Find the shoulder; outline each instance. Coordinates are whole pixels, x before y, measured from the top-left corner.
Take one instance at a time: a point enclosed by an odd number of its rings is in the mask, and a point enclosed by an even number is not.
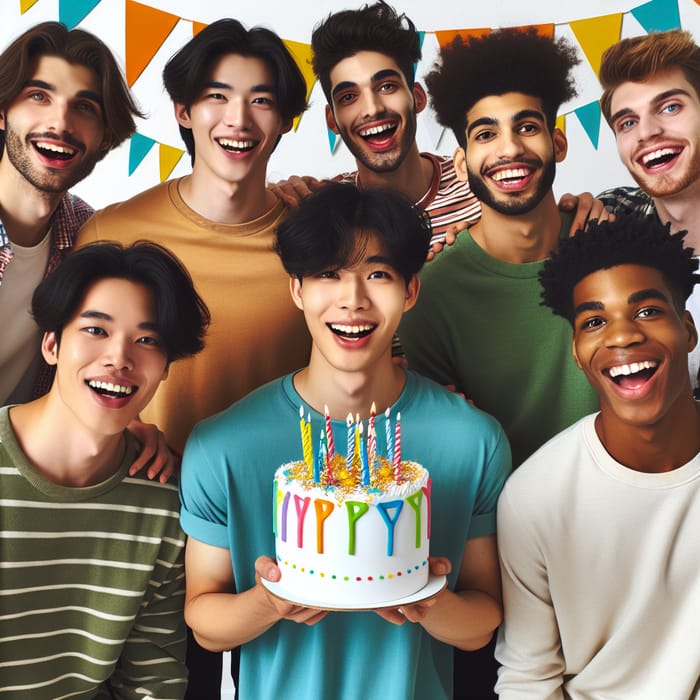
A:
[[[640,188],[636,187],[623,186],[606,190],[597,195],[597,199],[603,202],[606,208],[614,213],[633,213],[639,215],[645,215],[653,213],[655,210],[652,197]]]
[[[112,204],[96,212],[95,217],[100,220],[104,221],[113,218],[137,215],[149,210],[153,206],[158,205],[164,202],[170,202],[170,192],[172,188],[177,186],[176,181],[166,181],[142,192],[126,200]]]

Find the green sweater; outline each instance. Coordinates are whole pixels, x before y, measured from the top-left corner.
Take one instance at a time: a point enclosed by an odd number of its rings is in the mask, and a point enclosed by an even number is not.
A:
[[[416,306],[405,315],[399,329],[399,335],[411,368],[443,384],[453,384],[480,408],[496,417],[502,424],[511,443],[514,467],[518,465],[551,437],[583,416],[599,409],[597,396],[572,358],[572,329],[567,322],[540,305],[540,286],[537,275],[544,263],[512,264],[492,257],[476,244],[468,230],[460,233],[455,244],[426,266],[421,275],[421,289]],[[561,236],[565,235],[571,222],[564,216]]]
[[[185,630],[183,617],[184,589],[184,535],[179,525],[179,504],[176,487],[127,475],[138,446],[127,432],[127,450],[117,473],[106,481],[86,488],[70,488],[47,481],[33,469],[16,441],[5,406],[0,413],[0,699],[113,697],[120,698],[183,698],[187,673],[184,664]]]

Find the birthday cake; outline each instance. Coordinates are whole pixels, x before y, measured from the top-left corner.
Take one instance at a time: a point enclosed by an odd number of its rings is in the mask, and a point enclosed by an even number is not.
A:
[[[312,455],[310,421],[305,421],[301,411],[301,425],[304,459],[279,466],[274,477],[274,529],[277,559],[282,575],[280,583],[289,599],[312,600],[335,607],[362,605],[370,608],[414,594],[427,584],[429,575],[428,561],[430,528],[431,481],[427,470],[415,462],[401,460],[399,413],[394,431],[390,431],[388,414],[386,430],[387,455],[378,455],[373,411],[368,423],[365,442],[362,422],[348,417],[348,449],[344,456],[335,451],[331,426],[328,415],[317,456]]]

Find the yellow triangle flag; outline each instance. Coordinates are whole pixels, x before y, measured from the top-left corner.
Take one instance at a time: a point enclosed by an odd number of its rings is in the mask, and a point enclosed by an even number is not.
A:
[[[159,143],[159,155],[160,177],[160,182],[166,181],[185,152],[184,150],[171,146],[165,144]]]
[[[299,42],[283,39],[283,42],[297,64],[306,82],[307,89],[306,94],[306,101],[308,101],[315,83],[316,79],[312,66],[312,54],[311,45]],[[301,118],[301,115],[295,118],[293,124],[293,128],[296,132]]]
[[[620,37],[622,20],[622,13],[615,14],[568,22],[594,72],[598,77],[599,73],[602,55],[607,48],[619,41]]]
[[[126,71],[127,83],[131,88],[177,23],[180,19],[179,17],[138,3],[133,0],[126,0],[126,19],[125,23],[126,41]]]
[[[39,0],[20,0],[20,10],[21,14],[23,14],[33,6]]]
[[[557,117],[555,123],[555,127],[562,131],[564,133],[566,133],[566,114],[562,114]]]

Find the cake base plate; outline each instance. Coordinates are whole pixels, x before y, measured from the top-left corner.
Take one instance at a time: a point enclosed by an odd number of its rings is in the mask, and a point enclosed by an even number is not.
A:
[[[289,603],[313,609],[333,611],[367,611],[398,607],[417,603],[433,596],[440,592],[446,585],[446,575],[430,575],[427,584],[422,588],[411,595],[392,600],[379,602],[375,604],[340,602],[336,604],[324,602],[302,596],[296,593],[287,592],[284,588],[282,581],[271,582],[261,578],[262,584],[275,596]]]

